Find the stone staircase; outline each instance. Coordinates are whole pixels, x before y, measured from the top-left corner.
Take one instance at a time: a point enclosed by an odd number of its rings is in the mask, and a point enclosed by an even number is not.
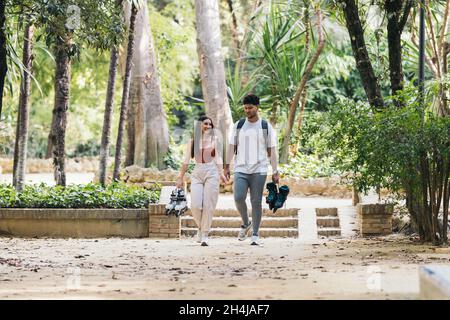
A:
[[[268,209],[263,209],[263,216],[260,231],[260,237],[298,237],[298,209],[279,209],[274,213]],[[227,237],[237,237],[239,232],[242,221],[239,212],[234,209],[217,209],[213,218],[212,229],[211,227],[210,236]],[[197,231],[197,227],[189,209],[181,219],[181,235],[191,237],[195,235]],[[248,216],[251,218],[251,209]]]
[[[318,236],[323,236],[327,237],[334,236],[341,236],[340,220],[339,219],[337,208],[316,208],[316,219]]]

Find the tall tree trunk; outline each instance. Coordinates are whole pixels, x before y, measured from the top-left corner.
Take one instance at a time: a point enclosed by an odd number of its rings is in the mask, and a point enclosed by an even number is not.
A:
[[[130,17],[128,41],[127,50],[127,56],[125,70],[125,76],[123,82],[123,89],[120,113],[119,125],[116,146],[115,160],[113,176],[114,181],[119,181],[119,173],[121,161],[123,137],[128,106],[128,102],[130,90],[131,69],[135,43],[134,38],[136,19],[138,9],[133,2],[131,9],[131,13]]]
[[[197,49],[198,53],[203,95],[205,103],[206,114],[211,117],[217,129],[219,129],[224,139],[228,136],[228,133],[232,126],[232,118],[227,96],[227,90],[225,78],[225,71],[224,64],[221,52],[221,46],[219,8],[217,0],[211,0],[207,1],[201,0],[195,0],[197,36]],[[224,147],[227,144],[223,143]]]
[[[307,87],[305,86],[300,103],[301,106],[300,109],[297,126],[297,132],[296,134],[297,138],[297,142],[293,146],[293,155],[296,156],[298,152],[299,147],[301,144],[301,134],[303,119],[304,110],[306,106],[307,100]],[[309,10],[305,10],[305,20],[304,18],[305,23],[305,51],[309,54],[310,48],[310,34],[311,32]],[[309,1],[304,3],[309,6]]]
[[[237,61],[240,57],[240,43],[238,35],[238,28],[237,19],[233,6],[233,0],[227,0],[228,7],[231,15],[232,20],[231,27],[232,40],[234,49],[234,55]]]
[[[107,162],[109,154],[109,149],[112,117],[114,101],[114,90],[116,81],[118,62],[118,50],[115,46],[111,51],[110,60],[109,75],[107,89],[107,94],[106,99],[103,126],[101,142],[100,151],[99,181],[104,187],[106,180],[106,174]]]
[[[18,115],[17,125],[16,146],[14,152],[14,159],[13,184],[16,190],[20,191],[23,189],[25,174],[27,150],[29,115],[29,98],[31,90],[31,79],[33,56],[32,52],[33,50],[33,42],[34,26],[30,23],[28,23],[25,29],[24,35],[23,64],[25,68],[22,76],[20,93]]]
[[[156,166],[159,169],[165,169],[164,159],[167,154],[169,147],[169,130],[161,94],[160,81],[158,73],[156,53],[151,28],[148,9],[145,1],[140,8],[136,18],[135,35],[136,48],[134,53],[131,73],[132,75],[129,103],[129,114],[131,115],[128,121],[128,143],[127,162],[144,167]]]
[[[255,0],[253,5],[252,10],[245,25],[244,35],[242,40],[240,44],[239,56],[237,62],[236,67],[241,75],[242,75],[241,86],[245,86],[248,82],[249,77],[246,71],[246,64],[245,55],[247,51],[247,47],[249,42],[249,33],[250,27],[252,22],[255,17],[257,11],[262,4],[262,0]],[[273,117],[270,122],[273,123]]]
[[[51,122],[50,131],[47,140],[47,146],[46,150],[45,159],[49,159],[53,157],[53,141],[52,129],[55,125],[55,113],[52,113],[52,118]]]
[[[67,120],[67,112],[69,108],[71,71],[71,60],[69,55],[70,37],[67,35],[65,39],[57,39],[55,58],[56,62],[55,83],[55,103],[53,112],[54,118],[54,123],[52,123],[51,134],[52,149],[55,180],[57,185],[66,186],[65,159],[65,139]]]
[[[131,80],[130,87],[130,91],[127,114],[126,129],[127,135],[126,148],[125,161],[124,166],[130,166],[134,164],[135,154],[135,149],[136,143],[135,139],[136,129],[135,127],[136,115],[134,108],[134,104],[142,100],[142,96],[137,97],[141,100],[133,101],[133,95],[136,99],[136,92],[133,92],[133,80]],[[141,123],[142,127],[138,128],[141,133],[143,128],[143,123]]]
[[[380,108],[383,107],[383,100],[377,78],[375,74],[369,57],[364,38],[364,33],[359,16],[358,9],[354,0],[343,0],[344,4],[343,9],[352,47],[353,52],[356,62],[356,66],[359,72],[363,85],[365,91],[369,101],[370,105]]]
[[[439,107],[438,114],[443,117],[450,116],[450,110],[447,99],[447,90],[444,84],[440,83],[439,84],[439,90],[441,98],[441,102]],[[443,45],[442,56],[443,54],[442,73],[444,77],[446,77],[448,73],[448,58],[447,58],[450,51],[450,43],[446,42]]]
[[[6,36],[5,32],[6,24],[6,17],[5,13],[6,5],[6,1],[1,0],[0,5],[0,121],[1,119],[3,104],[3,96],[4,92],[5,80],[7,72],[7,61],[6,40]]]
[[[404,86],[404,76],[402,68],[402,54],[401,35],[408,18],[411,7],[413,2],[409,0],[386,0],[385,5],[385,9],[388,22],[387,26],[389,55],[389,65],[391,88],[392,95],[395,95],[399,91],[403,90]],[[397,100],[396,101],[397,106],[401,107],[401,101]]]
[[[301,145],[301,139],[302,129],[304,110],[305,109],[307,102],[307,87],[305,87],[300,103],[300,110],[298,118],[297,127],[296,133],[297,139],[296,143],[292,146],[293,151],[293,155],[296,156],[298,152],[298,150]]]
[[[448,236],[447,232],[448,226],[449,202],[450,194],[450,178],[449,180],[450,172],[450,157],[447,156],[444,160],[444,172],[443,177],[444,175],[443,186],[443,243],[448,244]]]
[[[315,53],[312,57],[307,66],[302,76],[302,78],[294,97],[291,103],[289,108],[288,121],[286,129],[280,154],[280,163],[287,163],[289,158],[289,151],[290,139],[294,123],[298,105],[301,97],[305,88],[308,78],[322,51],[325,44],[322,27],[322,13],[319,7],[316,12],[318,33],[319,37],[318,46]]]

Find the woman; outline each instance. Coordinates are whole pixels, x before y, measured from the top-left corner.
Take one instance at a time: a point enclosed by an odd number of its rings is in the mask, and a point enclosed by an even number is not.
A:
[[[176,184],[178,188],[183,188],[183,179],[189,164],[191,158],[195,158],[195,167],[191,175],[191,211],[194,219],[198,227],[197,240],[203,246],[208,246],[208,236],[212,223],[213,216],[218,199],[220,183],[219,176],[223,181],[227,181],[223,174],[222,149],[218,134],[215,134],[214,125],[211,118],[203,114],[198,120],[195,126],[194,136],[187,145],[184,160]]]

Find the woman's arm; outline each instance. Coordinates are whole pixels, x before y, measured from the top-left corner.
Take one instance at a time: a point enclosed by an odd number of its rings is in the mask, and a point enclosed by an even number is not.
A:
[[[183,182],[184,176],[186,172],[190,162],[191,154],[191,150],[192,140],[189,140],[189,141],[186,146],[185,150],[184,159],[181,167],[180,172],[177,178],[176,185],[177,188],[182,188],[183,186]]]

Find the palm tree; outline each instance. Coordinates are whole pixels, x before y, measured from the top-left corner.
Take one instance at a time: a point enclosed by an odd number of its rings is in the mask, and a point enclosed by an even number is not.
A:
[[[55,51],[56,70],[55,71],[55,102],[53,111],[54,121],[52,124],[51,133],[52,150],[55,179],[57,185],[66,186],[65,160],[65,137],[67,121],[67,113],[69,106],[70,90],[71,68],[71,58],[69,54],[69,50],[71,45],[71,37],[69,33],[63,38],[58,38],[56,42]]]
[[[100,150],[99,182],[103,185],[105,185],[106,175],[107,160],[109,153],[109,148],[111,127],[111,123],[114,100],[114,89],[116,80],[118,61],[118,50],[115,46],[111,51],[110,59],[109,76],[107,90],[107,95],[105,104],[105,108],[103,126]]]
[[[32,40],[34,32],[34,27],[32,22],[28,22],[25,28],[24,35],[23,61],[24,69],[22,75],[20,94],[18,115],[15,146],[14,153],[13,176],[13,184],[16,190],[20,191],[23,189],[26,165],[27,147],[28,134],[29,112],[29,98],[31,90],[31,79],[33,56],[32,52],[33,50],[33,42]]]
[[[107,93],[105,105],[104,119],[100,149],[99,182],[105,186],[107,161],[109,153],[109,149],[111,128],[111,123],[114,101],[114,90],[116,81],[118,62],[118,55],[119,55],[117,46],[113,46],[111,50],[110,57],[109,76],[108,80]],[[122,0],[117,0],[117,6],[122,7]]]
[[[134,42],[136,19],[138,10],[137,5],[134,0],[132,2],[128,37],[127,56],[125,70],[125,76],[123,82],[123,89],[120,113],[119,124],[116,146],[115,160],[113,176],[114,181],[119,181],[119,173],[121,161],[122,149],[122,145],[125,126],[126,117],[127,113],[130,88],[131,76],[132,61],[135,47],[135,40]]]
[[[13,179],[13,184],[17,191],[22,191],[24,183],[27,154],[29,107],[29,100],[31,89],[31,76],[33,61],[33,41],[34,27],[32,22],[28,22],[25,28],[23,40],[23,60],[24,69],[22,75],[22,82],[20,87],[19,110],[17,114],[17,119],[16,142],[14,150]]]
[[[0,120],[1,118],[3,101],[3,97],[5,81],[6,76],[7,72],[7,61],[6,38],[5,30],[6,26],[6,17],[5,13],[6,5],[6,1],[1,1],[0,4]]]

